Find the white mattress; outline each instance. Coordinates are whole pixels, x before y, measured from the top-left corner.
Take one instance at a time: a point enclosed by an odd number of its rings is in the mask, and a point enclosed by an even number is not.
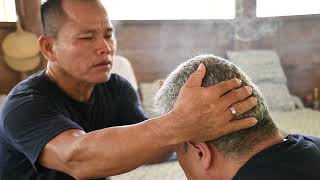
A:
[[[6,97],[6,95],[1,95],[0,93],[0,111]]]
[[[302,109],[304,110],[299,110],[288,112],[272,112],[272,116],[277,126],[286,131],[299,133],[311,135],[320,136],[320,111],[315,111],[308,109]],[[182,170],[177,162],[167,162],[157,165],[147,166],[143,166],[136,169],[130,172],[120,175],[112,177],[112,180],[187,180]]]
[[[186,176],[185,176],[183,171],[176,160],[172,162],[168,162],[157,165],[149,165],[140,167],[130,172],[121,175],[115,176],[110,179],[115,180],[187,180]]]
[[[316,111],[309,109],[301,109],[303,110],[299,110],[288,112],[272,112],[272,115],[273,119],[277,125],[279,127],[290,132],[297,133],[305,134],[309,135],[320,136],[320,111]]]

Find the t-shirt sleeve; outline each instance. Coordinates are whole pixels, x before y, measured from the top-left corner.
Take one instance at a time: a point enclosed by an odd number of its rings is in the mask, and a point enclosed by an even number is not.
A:
[[[121,124],[119,125],[126,125],[138,123],[148,119],[148,115],[145,112],[142,105],[137,93],[128,81],[123,78],[120,77],[121,82],[120,84],[120,88],[118,102],[118,111],[120,119]]]
[[[61,112],[60,114],[56,106],[51,103],[46,97],[34,97],[30,98],[26,97],[18,100],[16,100],[9,105],[3,115],[3,131],[8,139],[8,142],[16,149],[25,155],[29,160],[32,164],[36,171],[40,169],[36,163],[39,155],[46,144],[53,138],[60,133],[68,129],[79,129],[84,130],[80,126],[64,116]]]

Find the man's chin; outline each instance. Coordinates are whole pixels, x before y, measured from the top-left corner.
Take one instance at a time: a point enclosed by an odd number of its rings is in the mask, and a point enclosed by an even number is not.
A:
[[[108,71],[106,72],[102,72],[96,73],[96,72],[90,75],[87,75],[86,80],[87,82],[95,84],[105,83],[106,82],[110,79],[111,75],[112,74]]]
[[[112,73],[106,73],[106,74],[100,77],[97,77],[97,78],[94,83],[99,84],[100,83],[104,83],[108,81],[109,81],[111,74]]]

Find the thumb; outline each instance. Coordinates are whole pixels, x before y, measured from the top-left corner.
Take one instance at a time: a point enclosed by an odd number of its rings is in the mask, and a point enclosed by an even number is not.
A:
[[[206,68],[204,64],[202,62],[198,67],[196,71],[193,73],[191,75],[187,81],[185,85],[187,87],[192,87],[201,86],[202,82],[202,80],[204,77],[206,72]]]

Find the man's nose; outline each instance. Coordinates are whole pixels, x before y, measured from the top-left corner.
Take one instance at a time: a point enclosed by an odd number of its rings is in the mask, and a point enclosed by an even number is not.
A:
[[[99,38],[98,43],[98,47],[97,52],[99,55],[103,55],[111,53],[112,49],[111,45],[109,43],[106,39],[102,38]]]

